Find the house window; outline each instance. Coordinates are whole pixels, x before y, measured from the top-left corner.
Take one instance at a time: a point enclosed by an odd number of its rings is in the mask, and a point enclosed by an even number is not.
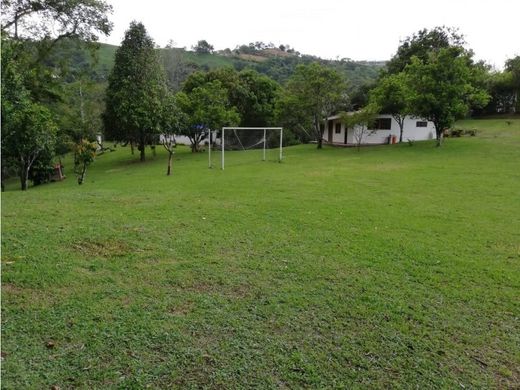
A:
[[[377,118],[374,122],[370,130],[391,130],[391,118]]]
[[[427,121],[417,121],[416,123],[416,127],[427,127]]]
[[[335,126],[335,134],[340,134],[341,132],[341,123],[336,123]]]

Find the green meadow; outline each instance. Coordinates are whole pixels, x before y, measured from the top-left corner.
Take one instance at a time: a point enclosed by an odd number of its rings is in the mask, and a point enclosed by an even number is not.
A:
[[[86,183],[78,187],[70,160],[65,160],[66,180],[20,191],[16,179],[2,196],[2,389],[86,388],[446,388],[516,388],[520,381],[520,119],[464,120],[456,126],[478,130],[475,137],[448,138],[440,149],[431,141],[353,149],[302,145],[284,148],[284,162],[260,161],[260,151],[226,153],[226,170],[208,169],[206,153],[191,154],[188,147],[177,147],[171,177],[166,176],[166,152],[161,148],[143,164],[124,147],[98,157],[87,173]]]

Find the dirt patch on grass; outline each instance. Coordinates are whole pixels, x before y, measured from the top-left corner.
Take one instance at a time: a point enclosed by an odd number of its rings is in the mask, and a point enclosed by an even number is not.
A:
[[[78,252],[87,257],[109,258],[114,257],[121,257],[126,255],[131,251],[125,241],[117,240],[93,241],[83,240],[85,241],[79,241],[73,244],[72,245],[72,249]]]
[[[2,293],[13,295],[18,294],[20,294],[23,290],[23,289],[11,283],[2,283],[2,289],[1,287]]]
[[[64,297],[68,296],[70,292],[66,289],[61,288],[50,291],[46,291],[39,289],[18,286],[12,283],[2,283],[2,296],[4,303],[9,306],[15,307],[18,305],[25,307],[37,307],[41,308],[45,307],[49,307],[53,305]]]
[[[168,308],[168,312],[172,315],[178,317],[183,317],[187,315],[192,312],[193,308],[193,303],[188,301],[189,302],[183,302],[179,304]]]

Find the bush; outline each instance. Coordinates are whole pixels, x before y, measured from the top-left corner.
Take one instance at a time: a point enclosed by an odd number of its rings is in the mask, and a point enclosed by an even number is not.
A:
[[[472,136],[476,136],[478,130],[474,129],[463,129],[453,128],[455,129],[450,129],[446,131],[445,130],[444,136],[447,137],[455,137],[468,136],[466,135]]]

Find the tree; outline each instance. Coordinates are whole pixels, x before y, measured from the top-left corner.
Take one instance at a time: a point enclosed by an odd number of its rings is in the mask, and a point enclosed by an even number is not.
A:
[[[17,88],[24,88],[23,98],[3,104],[12,108],[3,113],[2,118],[8,124],[6,129],[22,122],[33,127],[24,131],[34,133],[26,138],[34,140],[25,144],[26,148],[32,143],[35,149],[32,153],[34,157],[23,187],[27,188],[27,178],[31,179],[35,185],[49,180],[50,174],[53,170],[53,162],[56,152],[53,145],[60,149],[59,153],[63,152],[66,144],[67,132],[61,127],[59,136],[60,142],[56,142],[56,128],[51,117],[56,117],[61,121],[63,112],[71,108],[63,91],[72,57],[64,53],[63,48],[75,45],[94,49],[98,34],[108,35],[113,27],[107,16],[112,11],[112,7],[102,0],[75,0],[71,1],[53,0],[2,0],[2,64],[9,63],[14,64],[21,84]],[[20,155],[20,145],[15,142],[11,143],[6,139],[3,148],[3,162],[7,162],[7,157],[17,160]],[[30,112],[37,113],[34,118],[27,118]],[[9,56],[5,58],[5,47],[9,48]],[[7,85],[2,82],[2,96]],[[17,165],[16,161],[11,161],[9,166]],[[6,171],[2,168],[2,174],[4,179]],[[38,138],[42,143],[33,143]],[[6,94],[7,99],[14,96]],[[9,151],[8,146],[15,148]],[[26,158],[29,151],[25,150]],[[16,132],[10,135],[15,136]]]
[[[2,29],[9,32],[16,39],[29,37],[36,40],[42,40],[51,38],[54,43],[64,38],[76,37],[82,40],[89,41],[97,41],[96,30],[108,36],[112,28],[112,23],[108,20],[107,15],[112,12],[112,6],[101,0],[76,0],[70,1],[48,0],[2,0]]]
[[[274,80],[251,69],[246,69],[239,72],[231,68],[222,68],[204,72],[197,72],[190,75],[184,84],[183,89],[184,92],[189,92],[196,87],[203,86],[205,83],[218,80],[227,92],[229,107],[235,107],[241,118],[240,126],[265,126],[272,125],[275,119],[275,112],[276,102],[280,94],[281,88]]]
[[[505,70],[510,74],[512,91],[513,91],[515,110],[515,112],[520,112],[520,100],[519,96],[520,90],[520,55],[515,57],[507,60],[505,64]]]
[[[181,110],[188,118],[185,124],[181,134],[188,136],[190,140],[192,148],[192,152],[198,152],[200,142],[207,136],[209,131],[221,128],[226,125],[236,125],[241,120],[235,108],[230,108],[227,96],[227,92],[222,86],[221,81],[215,80],[195,88],[188,93],[181,92],[176,95],[176,102]]]
[[[1,106],[2,164],[15,166],[19,176],[22,190],[27,190],[30,171],[36,159],[43,154],[52,153],[54,147],[56,132],[56,127],[49,110],[45,107],[32,101],[29,91],[25,88],[22,76],[17,68],[17,63],[12,59],[9,45],[2,45]]]
[[[427,119],[434,123],[436,131],[437,146],[441,146],[444,129],[449,128],[458,119],[466,115],[472,106],[483,106],[490,98],[485,90],[476,85],[477,76],[470,55],[459,47],[452,47],[441,49],[430,53],[426,61],[414,56],[411,63],[405,69],[405,75],[410,93],[410,109],[414,114]]]
[[[152,39],[148,35],[143,24],[132,21],[121,45],[116,52],[114,67],[109,77],[109,82],[106,93],[106,107],[103,117],[104,128],[106,137],[111,140],[133,144],[137,144],[141,161],[145,161],[145,145],[152,143],[160,129],[162,106],[167,93],[164,71],[162,67]]]
[[[195,45],[192,47],[195,51],[196,53],[201,54],[212,53],[214,49],[214,47],[205,40],[199,40],[196,45]]]
[[[173,155],[176,147],[176,140],[175,138],[176,134],[182,134],[189,126],[189,119],[185,113],[180,109],[177,103],[177,96],[169,95],[164,106],[163,117],[163,124],[162,126],[163,132],[161,136],[161,143],[168,153],[167,176],[171,176]],[[182,98],[183,94],[178,96]]]
[[[349,113],[343,112],[340,114],[342,122],[344,123],[346,128],[352,128],[354,131],[354,138],[358,151],[359,151],[364,138],[368,135],[372,134],[375,130],[370,129],[375,120],[377,115],[375,107],[371,106],[367,106],[367,107],[359,111],[353,113]]]
[[[239,82],[246,92],[246,97],[240,102],[236,101],[231,103],[238,108],[241,119],[240,126],[248,126],[253,127],[274,125],[276,103],[281,93],[281,89],[279,84],[269,77],[261,74],[251,69],[245,69],[238,73]]]
[[[376,106],[378,111],[381,113],[390,114],[398,124],[400,129],[399,143],[403,141],[403,134],[404,122],[407,115],[411,114],[409,108],[408,99],[410,95],[410,92],[407,87],[406,78],[404,73],[398,73],[389,75],[381,79],[378,84],[370,93],[370,104]]]
[[[2,35],[16,43],[12,58],[19,63],[20,72],[26,73],[24,82],[34,98],[42,102],[42,98],[52,94],[49,87],[56,82],[56,76],[61,72],[68,61],[66,56],[62,56],[56,69],[50,69],[47,62],[50,56],[63,41],[74,41],[89,45],[94,49],[99,34],[108,35],[112,29],[112,24],[106,16],[112,12],[112,6],[101,0],[75,0],[71,1],[55,0],[2,0]],[[55,101],[57,96],[51,96]]]
[[[298,118],[304,127],[308,127],[309,132],[313,134],[317,142],[317,148],[321,150],[324,129],[323,125],[327,117],[331,115],[345,100],[345,95],[346,83],[339,73],[316,62],[306,65],[301,64],[297,66],[294,73],[289,80],[286,87],[286,92],[282,104],[282,113],[289,114]]]
[[[181,90],[182,83],[186,80],[189,75],[197,71],[200,67],[195,63],[184,59],[184,51],[181,49],[170,47],[161,50],[161,55],[162,63],[166,73],[166,77],[169,89],[174,92]]]
[[[443,26],[441,27],[436,27],[430,30],[426,29],[421,30],[401,42],[396,53],[386,65],[386,71],[390,74],[396,74],[402,72],[408,64],[412,63],[412,57],[416,57],[421,60],[426,61],[432,51],[436,51],[441,49],[455,46],[462,48],[465,43],[464,37],[456,29]]]
[[[85,139],[81,139],[78,143],[74,145],[74,158],[75,172],[77,175],[78,184],[80,185],[84,182],[88,166],[95,160],[97,144],[89,141]]]

